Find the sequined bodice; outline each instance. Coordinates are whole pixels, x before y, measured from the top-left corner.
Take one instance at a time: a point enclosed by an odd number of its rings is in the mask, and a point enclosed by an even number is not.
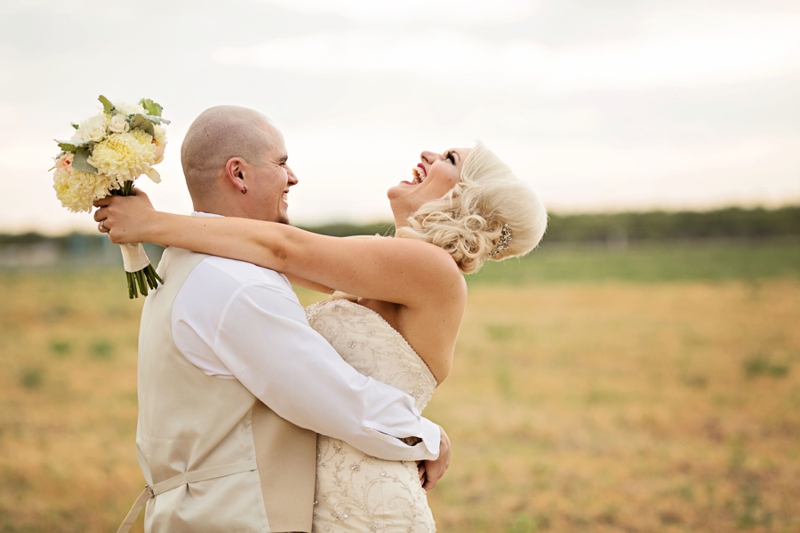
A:
[[[404,338],[375,311],[348,300],[322,301],[306,309],[307,317],[312,328],[318,332],[331,344],[341,357],[360,373],[404,391],[414,398],[418,409],[422,411],[428,403],[436,386],[436,380],[424,362]]]
[[[381,460],[368,455],[339,440],[319,434],[317,442],[317,479],[312,533],[351,533],[372,532],[395,533],[404,532],[435,533],[435,524],[417,473],[417,465],[413,462]],[[402,336],[376,312],[348,300],[322,301],[306,309],[309,324],[331,344],[344,360],[361,373],[402,390],[414,398],[417,407],[421,412],[430,400],[436,386],[436,380],[424,362]]]

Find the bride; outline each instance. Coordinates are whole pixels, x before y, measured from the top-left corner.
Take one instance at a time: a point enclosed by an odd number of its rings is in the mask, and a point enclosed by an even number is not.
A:
[[[284,273],[295,284],[334,294],[332,299],[307,308],[308,322],[358,371],[411,394],[420,412],[430,400],[435,388],[447,378],[452,367],[456,338],[468,298],[463,273],[477,272],[488,259],[497,261],[526,254],[538,244],[546,228],[546,211],[534,192],[482,143],[470,148],[453,148],[442,153],[422,152],[420,161],[412,170],[412,178],[387,190],[397,231],[394,237],[338,238],[311,233],[282,223],[234,218],[200,218],[157,212],[141,190],[131,197],[110,197],[97,202],[96,220],[114,243],[152,242],[245,261]],[[426,479],[424,466],[373,458],[341,441],[320,435],[317,442],[317,481],[313,525],[314,532],[375,531],[436,531],[425,493],[434,484]],[[283,209],[291,182],[278,192]],[[244,179],[235,184],[246,194]]]

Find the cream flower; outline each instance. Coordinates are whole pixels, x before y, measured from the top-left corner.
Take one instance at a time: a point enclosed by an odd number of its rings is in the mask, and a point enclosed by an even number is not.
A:
[[[95,145],[88,163],[97,168],[99,173],[108,176],[120,186],[126,181],[131,181],[147,171],[154,162],[154,150],[151,136],[142,130],[135,129],[130,132],[119,134],[111,134],[106,140]]]
[[[121,114],[117,114],[110,118],[108,129],[114,133],[125,133],[130,130],[130,126],[125,116]]]
[[[140,129],[135,129],[130,133],[136,141],[140,143],[142,146],[146,146],[152,150],[153,138],[150,134]]]
[[[103,113],[101,113],[86,120],[80,125],[79,132],[81,133],[82,139],[80,140],[99,142],[105,138],[107,133],[107,124],[108,116]]]
[[[116,110],[120,113],[124,115],[146,114],[145,109],[139,104],[131,104],[124,102],[118,102],[113,104]]]
[[[91,212],[93,201],[107,196],[114,185],[111,178],[105,175],[89,173],[75,170],[68,172],[59,167],[54,174],[54,189],[58,198],[64,207],[73,212]]]

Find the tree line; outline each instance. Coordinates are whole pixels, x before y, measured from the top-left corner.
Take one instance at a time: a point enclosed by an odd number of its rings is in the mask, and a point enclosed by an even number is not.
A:
[[[800,206],[789,206],[776,209],[753,208],[749,209],[735,207],[706,211],[660,211],[593,214],[550,214],[545,242],[603,242],[622,238],[631,241],[648,241],[726,239],[759,239],[800,237]],[[304,228],[323,234],[337,236],[362,235],[392,235],[395,227],[390,223],[358,224],[336,223]]]
[[[586,243],[622,240],[629,241],[705,240],[712,239],[766,239],[800,237],[800,206],[789,206],[776,209],[755,208],[747,209],[735,207],[708,211],[660,211],[593,214],[550,214],[547,232],[543,242]],[[104,246],[105,236],[91,233],[73,233],[61,236],[46,236],[38,233],[31,232],[19,234],[0,234],[0,245],[29,245],[48,242],[67,251],[87,251]],[[394,227],[390,221],[366,224],[336,223],[300,227],[319,233],[335,236],[368,235],[393,235]]]

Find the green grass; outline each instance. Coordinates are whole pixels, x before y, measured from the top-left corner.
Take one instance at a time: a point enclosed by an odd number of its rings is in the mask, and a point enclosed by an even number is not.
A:
[[[752,280],[774,278],[800,278],[800,241],[792,240],[759,242],[729,241],[653,243],[633,244],[626,249],[616,249],[598,245],[568,245],[543,243],[541,247],[525,258],[508,260],[500,263],[490,262],[477,274],[468,277],[470,284],[509,284],[520,285],[534,283],[584,281],[620,281],[643,282]]]

